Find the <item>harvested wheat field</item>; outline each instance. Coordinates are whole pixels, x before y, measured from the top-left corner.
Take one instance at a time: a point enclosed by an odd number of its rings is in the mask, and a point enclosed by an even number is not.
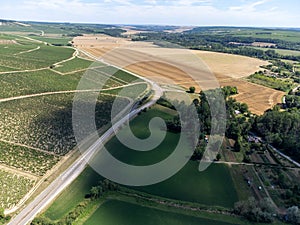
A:
[[[125,69],[163,84],[176,84],[185,88],[192,86],[196,87],[197,91],[228,85],[237,87],[240,93],[235,97],[238,101],[247,103],[251,111],[256,114],[261,114],[269,108],[280,102],[284,93],[263,86],[250,83],[246,81],[242,78],[250,75],[259,70],[261,65],[266,65],[268,62],[253,58],[229,54],[181,49],[165,48],[161,48],[150,43],[142,42],[132,42],[128,39],[122,38],[115,38],[102,35],[97,36],[91,36],[75,37],[74,44],[78,49],[98,57],[108,63]]]
[[[252,83],[246,81],[241,79],[227,79],[229,80],[220,81],[221,86],[236,86],[238,89],[239,94],[233,97],[238,101],[246,103],[247,103],[252,113],[259,115],[263,114],[263,112],[270,108],[271,108],[278,103],[282,102],[282,97],[283,97],[285,93],[280,91],[276,91],[276,90],[259,85]]]

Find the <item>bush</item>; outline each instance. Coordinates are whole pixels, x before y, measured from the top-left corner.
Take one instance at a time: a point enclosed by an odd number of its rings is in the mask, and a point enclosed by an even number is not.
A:
[[[256,201],[255,198],[251,197],[246,201],[241,201],[236,203],[234,207],[234,210],[235,214],[245,217],[248,220],[252,222],[257,222],[270,223],[274,221],[273,214],[275,213],[275,209],[270,200],[270,199],[266,198],[260,201]]]

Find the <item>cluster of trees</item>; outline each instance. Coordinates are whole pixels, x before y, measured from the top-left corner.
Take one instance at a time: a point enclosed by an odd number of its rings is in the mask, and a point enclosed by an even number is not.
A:
[[[276,210],[269,198],[266,198],[260,201],[256,201],[254,197],[250,197],[247,201],[241,201],[236,203],[234,207],[234,212],[238,215],[240,215],[244,217],[250,221],[255,222],[269,223],[273,222],[274,218],[274,216],[273,216],[276,212]]]
[[[299,206],[293,206],[289,208],[288,207],[287,212],[286,219],[287,221],[292,223],[293,224],[298,225],[296,224],[300,224],[300,211],[298,207]]]
[[[172,43],[188,48],[199,50],[203,50],[220,52],[243,55],[247,56],[254,57],[266,60],[277,59],[287,59],[291,60],[300,61],[300,56],[291,56],[281,55],[277,53],[272,49],[266,51],[246,46],[244,45],[249,45],[254,42],[264,42],[276,44],[278,48],[296,50],[300,50],[300,43],[291,42],[283,40],[268,38],[261,38],[245,36],[237,36],[229,34],[224,33],[220,34],[212,34],[208,32],[197,31],[195,28],[192,32],[176,33],[154,32],[156,33],[145,33],[141,34],[133,39],[133,41],[154,41],[156,44],[165,46],[164,42],[168,42]],[[234,43],[242,43],[242,45],[232,44]]]
[[[119,190],[119,186],[115,183],[109,180],[105,179],[106,180],[100,180],[97,186],[92,187],[90,191],[90,193],[85,196],[86,198],[97,199],[102,195],[107,192],[110,191],[114,191]]]
[[[83,214],[84,211],[88,205],[88,201],[84,201],[80,203],[70,212],[59,221],[57,222],[55,222],[48,218],[43,216],[35,218],[31,223],[31,225],[72,225],[79,216]]]
[[[4,209],[2,208],[0,208],[0,224],[4,223],[2,224],[4,224],[8,221],[10,220],[10,216],[5,216],[4,211]]]
[[[300,136],[299,129],[300,131],[300,110],[295,108],[287,111],[281,112],[278,109],[278,107],[274,107],[274,109],[266,111],[264,115],[257,117],[253,128],[257,132],[270,144],[272,144],[277,147],[284,150],[287,154],[291,156],[296,160],[300,161],[300,144],[299,140]]]
[[[205,135],[210,135],[213,121],[219,122],[218,123],[227,121],[226,132],[226,136],[235,140],[236,140],[235,150],[238,151],[249,148],[247,138],[248,133],[251,128],[254,121],[249,115],[248,106],[244,103],[240,103],[229,96],[239,93],[236,87],[226,86],[219,90],[201,91],[199,95],[199,99],[194,99],[192,107],[196,108],[200,125],[200,134],[198,142],[196,144],[195,151],[192,160],[197,160],[201,159],[206,147],[206,144]],[[190,111],[191,106],[188,106],[183,103],[176,104],[160,99],[158,103],[170,108],[174,109],[174,105],[176,105],[176,109],[181,108],[181,112],[185,112],[180,117],[188,117],[191,115]],[[182,119],[178,116],[174,116],[172,120],[167,121],[167,127],[169,131],[177,133],[181,132],[182,126]],[[216,111],[214,117],[218,120],[212,120],[212,117],[210,108],[210,104],[214,105]],[[222,98],[224,98],[225,105],[223,105],[219,98],[213,98],[218,95]],[[222,115],[222,113],[219,114],[220,110],[225,110],[226,107],[227,114]],[[211,102],[209,103],[207,96],[210,95]],[[189,128],[193,126],[188,125],[185,127]]]
[[[289,108],[295,108],[300,109],[300,96],[298,95],[290,94],[292,95],[287,95],[285,99],[286,101],[286,107]]]
[[[275,89],[275,90],[286,91],[290,90],[292,88],[293,82],[292,80],[283,79],[279,79],[274,77],[267,76],[261,73],[257,72],[256,73],[252,75],[248,78],[251,82],[259,84]]]
[[[88,199],[95,200],[99,198],[103,194],[106,192],[111,191],[115,191],[119,189],[119,186],[113,182],[110,181],[106,179],[104,180],[100,180],[97,186],[92,187],[89,194],[86,195],[86,200],[80,203],[71,211],[59,221],[55,222],[46,217],[43,216],[35,218],[32,222],[31,225],[69,225],[73,224],[76,219],[78,219],[79,216],[83,214],[85,210],[89,203]]]

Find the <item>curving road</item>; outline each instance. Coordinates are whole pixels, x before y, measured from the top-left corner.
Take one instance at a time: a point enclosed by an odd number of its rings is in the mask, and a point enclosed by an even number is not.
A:
[[[81,174],[88,164],[88,162],[97,152],[101,146],[115,134],[114,131],[119,129],[122,125],[126,123],[128,119],[131,119],[144,109],[149,107],[155,104],[158,99],[163,95],[163,90],[154,82],[144,78],[137,75],[136,76],[150,83],[155,93],[152,99],[144,105],[137,109],[135,109],[128,114],[117,122],[108,130],[94,143],[87,149],[85,153],[80,156],[70,167],[57,178],[39,195],[8,223],[8,225],[22,225],[29,224],[35,217],[39,213],[49,205],[65,188],[69,185]]]

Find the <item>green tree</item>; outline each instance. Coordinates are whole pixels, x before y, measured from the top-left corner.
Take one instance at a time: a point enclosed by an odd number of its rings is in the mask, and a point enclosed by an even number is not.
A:
[[[5,218],[4,209],[2,208],[0,208],[0,219],[1,219]]]
[[[95,199],[99,197],[99,188],[97,187],[92,187],[91,192],[90,190],[91,194],[91,197]]]
[[[294,224],[300,224],[300,211],[298,207],[299,206],[293,206],[287,209],[287,217],[288,221]]]
[[[196,88],[192,86],[189,88],[189,93],[195,93]]]

